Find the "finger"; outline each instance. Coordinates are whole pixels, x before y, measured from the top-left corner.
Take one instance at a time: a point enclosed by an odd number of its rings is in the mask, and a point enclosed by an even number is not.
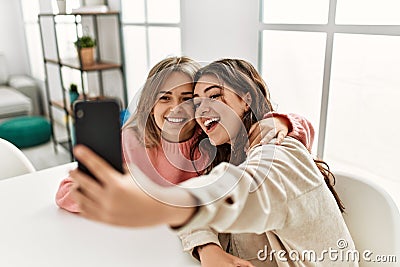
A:
[[[119,172],[117,171],[102,158],[88,148],[82,145],[78,145],[74,147],[74,154],[77,159],[90,170],[91,173],[103,184],[107,184],[111,181],[111,177],[118,176]]]
[[[236,266],[245,267],[256,267],[253,264],[248,261],[238,258],[236,262],[235,263]]]
[[[83,194],[87,196],[87,197],[95,200],[101,196],[102,196],[103,190],[102,186],[91,177],[80,171],[80,170],[77,169],[72,171],[69,174],[70,176],[75,182]]]
[[[284,139],[287,135],[287,131],[280,131],[278,134],[276,144],[280,145],[283,141]]]
[[[261,135],[259,134],[251,138],[249,138],[249,148],[251,148],[261,143]]]
[[[89,210],[91,214],[92,212],[92,211],[97,209],[98,205],[91,199],[86,196],[79,188],[78,186],[74,186],[74,188],[71,192],[71,196],[77,204],[79,208],[81,214],[88,213]]]
[[[254,133],[253,132],[257,130],[257,129],[260,130],[259,122],[255,122],[257,123],[254,123],[251,127],[249,131],[248,136],[250,136]]]
[[[97,206],[92,203],[88,202],[82,202],[82,203],[81,207],[80,205],[81,211],[80,215],[88,219],[96,221],[104,222],[104,221],[101,217],[101,212],[98,210],[100,210]]]
[[[261,130],[262,130],[261,128],[257,126],[258,127],[253,128],[253,130],[249,131],[248,135],[249,141],[249,143],[254,143],[254,140],[258,138],[259,139],[260,139],[259,137],[261,134]]]
[[[274,137],[275,139],[276,133],[273,129],[273,131],[269,131],[262,139],[260,143],[263,144],[268,144]]]
[[[264,129],[261,125],[259,121],[258,123],[254,124],[249,132],[248,137],[249,135],[249,148],[251,148],[259,144],[260,144],[261,140],[262,140],[263,132]]]
[[[129,168],[126,163],[123,163],[123,169],[125,174],[128,173],[129,173]]]

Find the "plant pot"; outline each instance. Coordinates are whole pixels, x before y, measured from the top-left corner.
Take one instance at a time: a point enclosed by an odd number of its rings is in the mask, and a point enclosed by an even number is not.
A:
[[[71,106],[79,97],[79,93],[77,92],[72,92],[74,91],[70,92],[69,91],[69,95]]]
[[[81,48],[79,49],[80,57],[81,62],[82,66],[89,66],[94,64],[94,47],[89,47],[91,48]]]

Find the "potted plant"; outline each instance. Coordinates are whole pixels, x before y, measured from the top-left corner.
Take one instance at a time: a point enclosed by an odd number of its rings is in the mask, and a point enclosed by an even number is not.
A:
[[[78,51],[80,60],[82,65],[85,66],[93,65],[94,61],[94,49],[96,45],[96,41],[92,37],[88,35],[84,35],[84,36],[78,38],[74,43]]]
[[[70,100],[71,106],[75,100],[76,101],[79,97],[79,94],[77,85],[73,83],[71,83],[69,89],[69,94]]]

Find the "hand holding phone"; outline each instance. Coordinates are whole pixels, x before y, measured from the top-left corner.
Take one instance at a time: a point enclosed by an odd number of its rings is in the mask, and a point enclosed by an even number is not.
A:
[[[112,99],[105,99],[103,100],[99,100],[79,101],[74,103],[75,126],[76,144],[82,144],[88,147],[104,159],[119,172],[123,173],[122,160],[121,138],[120,119],[120,108],[118,102]],[[84,172],[94,177],[86,167],[78,161],[78,168]]]

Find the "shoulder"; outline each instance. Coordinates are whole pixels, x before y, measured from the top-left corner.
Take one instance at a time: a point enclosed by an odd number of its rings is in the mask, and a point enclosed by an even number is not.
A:
[[[122,142],[124,147],[133,147],[144,146],[143,142],[140,141],[140,138],[136,127],[129,127],[122,129]]]
[[[305,192],[317,187],[323,183],[323,178],[309,151],[297,140],[287,136],[280,145],[268,144],[256,147],[250,151],[244,167],[253,169],[254,174],[262,170],[269,180],[274,180],[284,186],[285,190],[294,193],[294,196]]]
[[[289,162],[296,160],[313,161],[312,156],[304,146],[301,142],[294,138],[290,137],[286,137],[281,144],[282,145],[277,145],[273,144],[273,139],[270,143],[256,146],[251,149],[248,154],[248,160],[256,157],[268,160],[268,159],[273,160],[286,160]]]

